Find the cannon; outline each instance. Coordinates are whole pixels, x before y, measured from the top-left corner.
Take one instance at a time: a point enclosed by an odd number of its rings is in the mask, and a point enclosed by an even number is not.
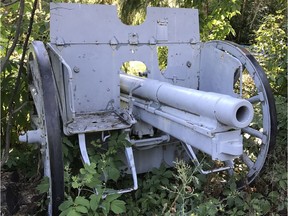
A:
[[[125,193],[138,189],[137,174],[148,172],[164,163],[168,167],[173,166],[175,160],[182,157],[186,161],[191,160],[199,169],[201,173],[225,172],[229,176],[234,175],[237,167],[242,173],[238,182],[239,189],[253,182],[263,168],[269,151],[275,143],[276,129],[276,117],[275,104],[270,86],[263,70],[252,55],[243,47],[228,41],[200,42],[198,13],[196,9],[148,7],[145,22],[136,26],[124,25],[117,16],[116,6],[106,5],[94,5],[59,3],[50,3],[50,42],[45,45],[40,41],[32,42],[28,57],[28,85],[34,108],[30,116],[33,128],[20,136],[20,141],[39,144],[43,157],[44,174],[50,179],[49,199],[49,214],[57,215],[59,206],[64,198],[64,186],[62,148],[62,136],[77,136],[83,163],[90,163],[86,145],[86,134],[102,137],[106,139],[111,131],[118,131],[126,134],[126,140],[132,144],[122,152],[128,174],[132,176],[133,183],[131,187],[117,190],[116,193]],[[139,76],[127,73],[123,69],[123,64],[132,62],[145,64],[145,71]],[[198,156],[201,152],[210,160],[219,161],[224,165],[204,170]],[[167,67],[162,71],[159,66],[159,47],[167,50]]]

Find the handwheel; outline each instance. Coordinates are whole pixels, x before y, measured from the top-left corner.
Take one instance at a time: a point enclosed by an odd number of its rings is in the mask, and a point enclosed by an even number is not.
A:
[[[270,85],[264,71],[252,55],[244,48],[231,42],[223,41],[212,41],[207,43],[222,51],[227,53],[238,59],[242,64],[243,71],[236,71],[234,75],[234,91],[239,97],[247,100],[252,103],[254,110],[254,119],[248,127],[242,129],[243,141],[244,148],[242,156],[238,159],[227,163],[233,163],[235,168],[229,173],[234,175],[237,181],[238,188],[242,188],[246,185],[252,183],[262,170],[269,152],[275,144],[276,140],[277,121],[276,116],[276,108]]]
[[[36,129],[40,129],[41,133],[41,149],[44,171],[44,175],[48,177],[50,185],[48,196],[49,200],[48,211],[49,215],[59,215],[58,207],[62,202],[64,198],[64,174],[62,152],[62,143],[60,121],[56,96],[56,91],[48,54],[43,43],[39,41],[34,41],[31,45],[28,62],[28,82],[30,93],[32,97],[34,106],[34,113],[30,115],[32,123]]]

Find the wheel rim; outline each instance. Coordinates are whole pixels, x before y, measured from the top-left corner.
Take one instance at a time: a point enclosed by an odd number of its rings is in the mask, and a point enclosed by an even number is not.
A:
[[[41,129],[42,133],[42,137],[41,150],[43,162],[44,175],[48,177],[50,185],[48,195],[49,200],[48,211],[48,215],[58,215],[59,213],[58,208],[64,198],[64,175],[63,168],[62,147],[60,121],[57,104],[55,88],[50,64],[48,54],[43,43],[39,41],[33,41],[29,54],[28,73],[28,80],[29,88],[33,101],[35,107],[34,114],[31,115],[31,119],[32,123],[37,129]]]
[[[255,113],[252,123],[247,127],[242,130],[244,149],[243,155],[238,159],[233,161],[235,168],[230,174],[235,174],[235,171],[246,173],[241,175],[241,178],[236,178],[237,182],[238,188],[242,188],[246,185],[252,183],[262,170],[269,152],[275,144],[276,140],[276,132],[277,124],[275,103],[270,86],[264,71],[252,55],[245,49],[234,43],[223,41],[213,41],[206,43],[237,58],[242,64],[244,70],[235,73],[234,90],[240,97],[245,99],[252,103]],[[246,91],[252,88],[254,92],[248,92]],[[231,164],[231,161],[227,162]]]

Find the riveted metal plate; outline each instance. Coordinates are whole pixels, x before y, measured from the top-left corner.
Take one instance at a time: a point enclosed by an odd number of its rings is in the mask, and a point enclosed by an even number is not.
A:
[[[158,41],[170,43],[189,43],[192,41],[195,43],[200,41],[198,12],[196,9],[174,8],[162,8],[148,7],[145,21],[141,25],[133,26],[126,25],[122,23],[117,14],[117,10],[116,6],[110,5],[99,5],[56,3],[51,3],[50,6],[51,15],[50,22],[51,23],[50,32],[51,42],[57,44],[88,43],[95,43],[100,44],[105,43],[109,43],[112,38],[116,37],[118,43],[125,44],[129,43],[128,37],[132,34],[139,35],[138,43],[148,43],[153,37]]]
[[[93,132],[111,130],[124,129],[130,127],[130,125],[126,123],[123,119],[115,113],[113,112],[105,112],[107,113],[102,113],[86,115],[82,115],[74,118],[73,122],[70,123],[65,126],[64,125],[64,130],[65,134],[70,135],[72,134],[85,133]]]

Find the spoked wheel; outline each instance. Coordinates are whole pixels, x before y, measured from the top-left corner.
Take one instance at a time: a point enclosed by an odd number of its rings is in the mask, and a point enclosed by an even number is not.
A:
[[[212,41],[207,43],[214,46],[218,49],[231,55],[238,59],[242,64],[243,71],[236,71],[234,75],[234,91],[239,97],[247,100],[253,105],[254,111],[254,118],[250,125],[242,130],[244,150],[242,156],[238,159],[227,163],[234,164],[235,169],[229,173],[236,177],[238,188],[242,188],[246,185],[252,183],[262,170],[269,152],[275,144],[276,140],[276,136],[277,124],[275,103],[270,86],[264,71],[252,55],[245,49],[234,43],[223,41]]]
[[[34,113],[31,114],[32,125],[38,130],[41,136],[40,140],[44,171],[44,175],[48,177],[50,185],[48,196],[49,202],[48,211],[49,215],[59,215],[58,207],[62,202],[64,198],[64,177],[62,151],[62,145],[60,121],[56,97],[56,91],[49,59],[48,54],[43,43],[39,41],[34,41],[31,46],[28,62],[28,81],[30,93],[32,97],[34,105]]]

